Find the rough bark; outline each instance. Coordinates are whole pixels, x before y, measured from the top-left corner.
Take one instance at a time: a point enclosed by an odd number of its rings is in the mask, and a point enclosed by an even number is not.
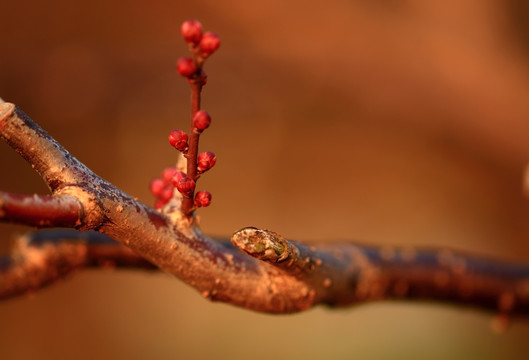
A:
[[[348,243],[307,246],[284,238],[270,231],[247,227],[234,233],[231,244],[214,240],[204,235],[193,220],[181,213],[178,200],[157,211],[133,198],[98,176],[77,160],[19,109],[11,103],[0,104],[0,136],[40,174],[50,189],[51,195],[32,196],[0,193],[0,221],[16,222],[39,227],[65,226],[81,231],[93,230],[106,235],[120,243],[92,241],[89,234],[84,240],[72,234],[58,238],[50,235],[39,242],[27,239],[18,245],[12,257],[0,260],[0,298],[7,298],[45,285],[71,270],[108,263],[126,267],[150,268],[151,264],[174,275],[195,288],[208,298],[263,312],[282,313],[301,311],[318,304],[344,306],[376,300],[393,299],[432,300],[472,306],[509,315],[529,313],[529,266],[500,262],[441,249],[381,248]]]

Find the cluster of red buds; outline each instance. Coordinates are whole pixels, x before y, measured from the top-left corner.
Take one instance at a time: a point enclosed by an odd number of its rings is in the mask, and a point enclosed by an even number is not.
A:
[[[154,206],[156,208],[160,208],[166,204],[172,199],[175,186],[173,180],[174,179],[185,176],[185,174],[177,169],[175,166],[165,168],[162,172],[161,178],[156,178],[151,181],[150,186],[150,191],[156,198]]]
[[[199,191],[195,194],[196,183],[200,175],[212,168],[216,162],[216,157],[214,153],[209,151],[198,154],[198,144],[200,135],[211,125],[211,116],[205,110],[199,110],[200,104],[200,97],[202,86],[206,84],[206,75],[202,68],[206,59],[220,47],[220,38],[212,32],[204,32],[201,24],[195,20],[188,20],[181,25],[181,33],[184,39],[188,43],[190,51],[193,57],[183,57],[178,60],[176,66],[177,72],[188,80],[191,85],[192,95],[192,101],[191,106],[192,110],[191,127],[189,134],[181,130],[171,130],[168,138],[170,145],[182,153],[187,160],[187,171],[183,172],[174,167],[169,167],[163,170],[161,178],[154,179],[150,185],[151,193],[156,197],[155,208],[160,208],[167,204],[173,197],[175,187],[182,195],[182,212],[189,217],[196,208],[209,206],[211,202],[211,194],[206,191]]]
[[[178,73],[182,76],[187,78],[190,82],[199,80],[202,85],[205,85],[207,79],[206,74],[202,71],[202,66],[206,59],[216,51],[220,45],[220,40],[217,34],[210,32],[204,32],[201,23],[195,20],[188,20],[183,23],[181,27],[181,33],[185,41],[188,43],[190,51],[193,57],[183,57],[178,60],[176,66]]]

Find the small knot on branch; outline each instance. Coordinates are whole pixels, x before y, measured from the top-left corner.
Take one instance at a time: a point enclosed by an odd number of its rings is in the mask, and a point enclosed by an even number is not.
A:
[[[245,227],[235,232],[231,238],[231,242],[240,249],[246,253],[260,260],[272,263],[278,263],[287,260],[292,254],[292,246],[280,235],[272,231],[259,229],[254,227]]]

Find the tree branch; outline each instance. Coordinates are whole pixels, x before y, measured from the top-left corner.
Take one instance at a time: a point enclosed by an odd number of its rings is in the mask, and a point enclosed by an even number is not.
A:
[[[35,291],[48,285],[76,270],[84,268],[137,268],[153,270],[158,268],[136,254],[128,248],[123,246],[107,236],[94,232],[80,232],[73,230],[63,230],[55,229],[46,231],[30,232],[17,238],[11,256],[7,257],[0,257],[0,299],[5,299]]]
[[[508,263],[455,251],[448,249],[416,249],[409,247],[394,249],[389,247],[381,249],[372,248],[365,250],[370,263],[377,272],[376,281],[363,289],[359,289],[359,295],[366,300],[379,298],[386,299],[401,298],[419,300],[432,300],[479,307],[505,314],[518,314],[529,315],[529,266],[525,264]]]
[[[380,248],[349,243],[321,245],[317,247],[310,247],[293,241],[289,241],[274,232],[249,227],[237,231],[232,237],[232,242],[247,254],[266,262],[309,284],[314,297],[320,302],[330,305],[346,305],[371,301],[397,299],[442,301],[460,305],[473,306],[503,313],[529,315],[529,266],[525,265],[507,263],[465,254],[447,249]]]
[[[282,313],[301,311],[321,303],[336,306],[342,306],[382,299],[425,299],[473,306],[506,314],[527,314],[529,310],[529,267],[493,261],[442,250],[381,249],[351,244],[328,244],[311,247],[285,240],[279,235],[269,231],[250,228],[241,229],[233,235],[232,241],[242,252],[235,247],[204,236],[194,221],[189,221],[176,204],[170,202],[159,212],[134,199],[90,171],[12,104],[1,104],[0,109],[0,137],[25,158],[43,178],[52,191],[51,200],[46,197],[37,197],[39,203],[50,201],[63,210],[70,207],[61,205],[63,200],[69,205],[70,196],[79,204],[76,223],[69,225],[79,230],[98,230],[133,250],[136,254],[194,287],[208,298],[263,312]],[[43,256],[41,252],[36,259],[53,258],[53,263],[62,264],[68,269],[79,268],[106,258],[104,252],[93,252],[88,261],[82,247],[63,242],[51,248],[41,247],[50,255]],[[58,274],[56,270],[38,270],[39,280],[16,275],[10,259],[0,277],[0,289],[10,289],[3,293],[17,294],[50,282]],[[3,206],[3,221],[17,217],[15,207]],[[44,227],[33,219],[25,222]]]
[[[75,227],[82,216],[81,212],[82,208],[80,203],[75,197],[68,195],[59,195],[55,196],[43,195],[26,195],[14,194],[0,191],[0,221],[16,223],[32,226],[43,227]]]

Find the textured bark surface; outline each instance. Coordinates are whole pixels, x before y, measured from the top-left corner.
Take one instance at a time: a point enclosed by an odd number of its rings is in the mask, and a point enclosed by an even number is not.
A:
[[[92,240],[76,241],[77,236],[71,234],[58,241],[56,236],[50,236],[49,241],[21,241],[12,258],[2,260],[0,280],[0,297],[5,298],[41,287],[72,270],[111,262],[118,266],[149,268],[152,264],[188,283],[208,298],[263,312],[282,313],[302,311],[318,304],[341,306],[383,299],[410,299],[444,301],[496,311],[506,315],[525,314],[529,311],[529,266],[493,261],[442,249],[430,250],[407,248],[399,249],[370,247],[347,243],[308,246],[288,240],[273,232],[249,227],[237,231],[232,238],[233,245],[208,238],[199,229],[194,218],[189,221],[180,212],[178,202],[170,203],[159,212],[133,198],[98,176],[77,160],[12,103],[0,104],[0,136],[40,174],[52,192],[52,196],[29,196],[0,193],[0,221],[13,221],[39,227],[68,226],[83,231],[94,230],[107,235],[121,244]]]

